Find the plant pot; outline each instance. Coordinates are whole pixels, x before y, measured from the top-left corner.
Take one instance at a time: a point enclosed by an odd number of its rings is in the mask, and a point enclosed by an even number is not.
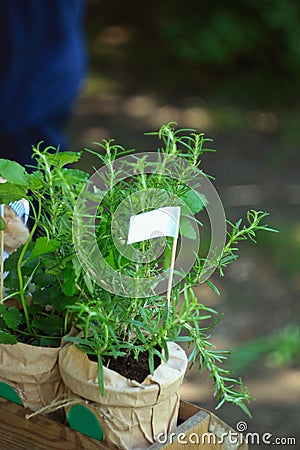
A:
[[[0,344],[0,396],[8,399],[26,407],[33,411],[36,411],[50,403],[55,398],[61,395],[63,391],[63,386],[58,367],[58,358],[59,348],[53,348],[39,347],[21,343],[12,345],[8,344]]]
[[[104,368],[105,396],[101,396],[98,383],[97,363],[90,361],[87,355],[81,351],[74,345],[67,345],[59,353],[59,364],[61,375],[66,386],[70,392],[70,396],[78,405],[66,407],[66,413],[70,426],[80,431],[100,440],[103,434],[104,442],[109,446],[121,449],[142,449],[147,448],[155,442],[157,435],[165,430],[172,431],[176,425],[180,398],[179,391],[187,366],[187,358],[185,353],[176,343],[169,343],[169,359],[167,363],[162,362],[152,375],[148,376],[142,384],[128,379],[109,369]],[[84,428],[84,409],[87,418],[92,414],[99,425],[99,430],[95,433],[86,432]],[[78,412],[83,419],[76,419],[76,410],[80,406]],[[86,423],[91,423],[88,418]],[[79,427],[75,424],[79,422]]]

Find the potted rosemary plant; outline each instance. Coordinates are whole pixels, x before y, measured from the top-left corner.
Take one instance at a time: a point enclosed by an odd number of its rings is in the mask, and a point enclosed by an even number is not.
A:
[[[79,160],[81,154],[69,152],[61,153],[56,149],[49,147],[43,149],[39,146],[33,148],[34,165],[29,172],[16,162],[4,159],[0,159],[0,176],[7,181],[0,185],[0,203],[8,204],[23,198],[27,199],[30,205],[30,231],[25,244],[21,246],[5,260],[4,269],[6,274],[4,292],[0,305],[0,390],[1,394],[36,411],[62,393],[62,385],[57,363],[58,353],[62,338],[70,331],[72,322],[66,310],[80,295],[76,285],[75,265],[77,260],[72,242],[72,218],[76,197],[88,177],[85,173],[66,166]]]
[[[154,442],[158,433],[171,430],[176,422],[179,399],[179,388],[187,363],[179,344],[184,343],[188,348],[188,361],[190,365],[198,364],[201,372],[208,370],[215,386],[214,393],[220,406],[225,402],[231,402],[249,413],[247,405],[252,398],[240,380],[235,380],[222,364],[227,359],[227,352],[216,350],[210,341],[210,333],[219,320],[217,312],[204,305],[196,295],[195,288],[206,282],[218,294],[217,287],[208,279],[215,269],[223,276],[225,267],[237,259],[239,241],[246,239],[255,240],[256,232],[270,229],[262,223],[267,213],[249,210],[245,224],[240,220],[226,229],[226,221],[221,202],[207,176],[202,172],[200,162],[209,140],[193,130],[175,130],[172,124],[166,124],[156,133],[161,141],[161,147],[153,153],[140,154],[129,152],[110,141],[99,142],[99,158],[102,166],[89,180],[77,199],[74,217],[74,243],[80,264],[76,272],[82,298],[67,306],[77,327],[82,330],[81,335],[67,338],[73,343],[61,349],[59,359],[61,375],[69,391],[67,414],[71,425],[76,414],[81,414],[80,409],[83,397],[95,415],[101,426],[92,436],[101,439],[103,431],[106,444],[124,449],[145,448]],[[205,212],[211,224],[210,245],[199,248],[199,228]],[[179,229],[179,235],[170,231],[170,215]],[[180,210],[180,222],[169,211]],[[133,230],[133,223],[140,224]]]

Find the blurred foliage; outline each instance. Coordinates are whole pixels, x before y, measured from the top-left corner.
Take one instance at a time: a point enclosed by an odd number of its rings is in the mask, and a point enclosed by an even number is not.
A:
[[[240,2],[224,1],[168,0],[161,1],[153,0],[142,4],[136,0],[124,3],[120,0],[105,2],[101,0],[90,0],[88,4],[87,31],[90,44],[92,67],[98,67],[109,76],[116,77],[127,88],[136,89],[141,87],[158,90],[163,87],[163,94],[173,94],[179,89],[183,92],[204,96],[211,95],[248,103],[253,101],[281,103],[285,101],[286,105],[295,99],[300,90],[299,81],[300,59],[300,3],[290,0],[244,0]]]
[[[273,265],[277,268],[278,272],[287,277],[294,279],[298,278],[300,273],[300,224],[298,221],[287,224],[282,222],[280,223],[276,222],[278,228],[280,229],[280,233],[279,237],[276,241],[268,236],[264,236],[263,242],[261,244],[260,251],[264,254],[268,253]]]
[[[296,324],[289,324],[271,336],[266,336],[252,340],[236,349],[231,356],[230,361],[230,368],[233,373],[245,371],[260,358],[265,358],[267,363],[275,367],[300,366],[300,326]]]

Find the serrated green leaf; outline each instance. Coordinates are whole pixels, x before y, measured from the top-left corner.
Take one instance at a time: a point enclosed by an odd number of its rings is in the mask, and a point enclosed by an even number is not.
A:
[[[5,293],[8,295],[19,290],[19,281],[17,271],[16,269],[17,265],[17,256],[16,258],[13,252],[4,262],[4,269],[6,273],[7,271],[7,275],[5,279],[5,288],[7,292]]]
[[[28,187],[28,175],[25,170],[25,168],[15,161],[8,160],[6,159],[0,158],[0,173],[1,177],[12,183],[23,186]]]
[[[74,268],[72,262],[68,262],[64,271],[63,274],[64,281],[62,285],[62,289],[65,295],[69,296],[73,296],[76,292],[77,291],[76,286],[76,278]]]
[[[15,329],[17,329],[18,326],[21,322],[23,317],[21,312],[17,308],[13,307],[11,307],[2,313],[3,320],[4,320],[8,328]]]
[[[2,330],[0,330],[0,343],[3,344],[15,344],[17,343],[17,339],[16,336],[10,334]]]
[[[33,282],[35,285],[35,292],[37,292],[52,285],[56,280],[56,277],[51,273],[46,272],[43,267],[39,266],[35,273],[33,277]]]
[[[71,164],[77,162],[81,157],[81,153],[77,152],[66,151],[64,152],[58,152],[54,154],[49,155],[48,153],[47,157],[48,163],[54,166],[62,168],[63,167],[68,164]]]
[[[193,214],[200,212],[207,204],[208,203],[206,197],[202,194],[201,194],[194,190],[190,189],[181,196],[181,198],[188,207]]]
[[[40,305],[45,305],[49,304],[58,312],[64,312],[67,307],[74,303],[75,299],[71,297],[66,296],[62,291],[61,286],[56,283],[46,288],[41,290],[37,293],[35,292],[33,293],[34,301]]]
[[[48,315],[43,317],[35,318],[32,321],[32,326],[39,330],[43,333],[48,336],[54,336],[61,335],[63,327],[63,318],[56,315]]]
[[[27,193],[27,188],[24,186],[19,185],[9,182],[5,182],[7,183],[0,183],[0,203],[2,203],[9,204],[9,203],[20,199],[21,198],[25,197]]]
[[[72,184],[81,182],[85,182],[88,180],[89,176],[89,174],[81,170],[77,169],[70,169],[64,168],[62,171],[63,176],[67,179],[70,184],[72,183]]]
[[[34,190],[37,189],[41,189],[43,186],[43,174],[39,170],[28,175],[28,177],[30,189]]]
[[[196,238],[196,233],[193,227],[190,219],[184,216],[181,216],[180,221],[180,233],[184,236],[190,239],[195,240]]]
[[[48,253],[46,256],[42,254],[42,267],[44,272],[46,276],[51,276],[56,277],[60,275],[62,268],[62,264],[59,264],[58,260],[50,256],[52,255]],[[45,286],[49,284],[47,283],[46,282]]]
[[[28,311],[31,316],[37,316],[41,314],[44,310],[44,307],[42,305],[34,303],[33,303],[28,307]]]
[[[33,249],[30,256],[27,261],[29,261],[47,253],[50,253],[55,251],[60,245],[59,241],[55,239],[49,239],[45,236],[41,237],[39,237],[36,241]]]

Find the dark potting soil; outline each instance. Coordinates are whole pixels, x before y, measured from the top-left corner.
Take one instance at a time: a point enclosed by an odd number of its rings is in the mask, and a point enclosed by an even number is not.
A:
[[[148,352],[140,352],[137,360],[132,353],[128,355],[124,356],[120,356],[116,358],[104,358],[103,365],[108,368],[118,373],[128,379],[135,380],[141,384],[150,373],[149,364],[149,357]],[[154,370],[158,367],[161,362],[161,360],[158,355],[154,355]],[[88,355],[90,360],[97,361],[97,357],[94,355]]]

